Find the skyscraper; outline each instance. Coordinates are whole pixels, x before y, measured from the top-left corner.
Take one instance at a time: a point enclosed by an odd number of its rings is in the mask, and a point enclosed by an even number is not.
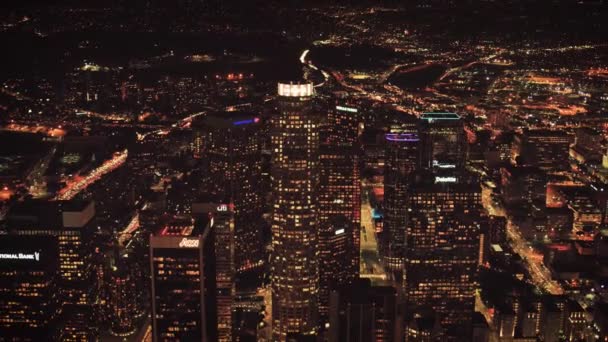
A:
[[[53,331],[60,308],[59,298],[56,294],[58,290],[58,281],[59,258],[57,244],[49,243],[48,238],[37,236],[18,236],[0,235],[0,335],[3,339],[20,341],[24,340],[39,341],[53,335]]]
[[[574,137],[566,132],[557,130],[537,129],[526,129],[521,133],[516,135],[512,147],[512,159],[518,162],[518,165],[527,166],[536,166],[544,170],[563,170],[569,168],[569,156],[570,146],[574,141]]]
[[[386,266],[393,271],[398,271],[402,270],[405,244],[405,230],[407,219],[407,212],[406,201],[410,174],[416,170],[420,160],[419,153],[419,138],[415,121],[395,128],[385,135],[386,150],[385,155],[384,182],[384,216],[380,247]]]
[[[319,265],[326,265],[320,271],[320,290],[319,309],[321,316],[321,325],[326,322],[329,302],[329,291],[334,287],[343,285],[355,279],[359,273],[360,253],[361,188],[359,164],[361,151],[358,139],[358,130],[360,118],[357,108],[345,105],[340,100],[338,104],[329,108],[325,128],[326,135],[320,147],[319,160],[320,165],[319,190],[318,200],[319,206],[318,252],[320,256]],[[343,228],[345,234],[333,234]],[[337,266],[333,267],[328,264]]]
[[[95,301],[94,284],[94,266],[91,260],[93,253],[94,219],[95,211],[93,202],[79,201],[46,201],[32,200],[19,203],[13,206],[9,212],[7,220],[8,231],[9,235],[30,236],[40,236],[48,238],[49,243],[57,244],[59,252],[59,272],[60,300],[62,304],[90,305]]]
[[[209,225],[202,231],[191,221],[170,223],[166,225],[150,236],[150,255],[152,310],[152,341],[179,340],[217,341],[216,287],[214,251],[214,238]]]
[[[284,341],[289,333],[306,333],[315,334],[317,327],[317,307],[318,275],[316,246],[317,242],[318,208],[317,200],[318,182],[319,117],[315,112],[313,107],[314,89],[312,84],[294,84],[278,83],[278,113],[272,119],[272,186],[273,194],[271,271],[272,283],[272,318],[273,340]]]
[[[194,203],[192,210],[197,225],[201,227],[209,226],[213,235],[215,263],[216,291],[217,332],[217,337],[219,342],[228,342],[232,341],[232,321],[233,323],[232,311],[235,293],[235,264],[234,260],[235,252],[235,231],[233,205],[209,202],[207,203]]]
[[[481,192],[479,184],[461,177],[459,182],[453,178],[435,175],[427,171],[417,173],[411,185],[407,203],[408,219],[406,235],[407,245],[405,256],[405,294],[408,313],[428,308],[435,312],[442,327],[446,329],[446,334],[457,340],[470,340],[471,324],[474,311],[474,294],[476,283],[476,274],[479,255],[479,242],[480,226],[482,221]]]
[[[421,167],[425,169],[462,169],[466,161],[467,151],[467,143],[463,123],[459,115],[454,113],[423,113],[420,118],[421,158]]]
[[[386,286],[372,286],[370,279],[358,279],[352,283],[331,292],[330,317],[330,327],[327,339],[331,342],[339,342],[343,341],[358,342],[378,341],[383,342],[398,341],[396,328],[399,324],[397,314],[397,294],[394,287]]]
[[[262,217],[263,212],[262,169],[260,118],[249,112],[218,112],[210,114],[195,122],[196,138],[202,146],[200,153],[204,156],[207,163],[207,176],[203,186],[203,192],[214,195],[220,203],[233,203],[232,210],[234,217],[236,243],[235,254],[236,270],[246,270],[259,265],[264,261],[264,242],[262,238],[262,228],[265,223]]]
[[[116,336],[129,336],[135,332],[135,323],[134,319],[136,314],[136,293],[135,282],[131,274],[127,260],[124,256],[119,256],[112,267],[111,274],[109,303],[112,320],[110,329],[112,334]]]
[[[322,325],[328,322],[329,303],[331,291],[342,287],[357,279],[358,269],[354,269],[352,262],[359,253],[359,246],[355,246],[352,238],[354,231],[359,234],[359,227],[353,225],[353,221],[342,215],[336,215],[331,217],[320,225],[318,236],[319,264],[319,312]]]

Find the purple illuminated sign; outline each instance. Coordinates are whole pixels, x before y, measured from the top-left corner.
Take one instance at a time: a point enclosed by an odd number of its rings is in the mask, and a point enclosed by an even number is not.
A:
[[[415,142],[419,141],[417,134],[413,133],[389,133],[385,134],[385,136],[386,141],[403,142]]]

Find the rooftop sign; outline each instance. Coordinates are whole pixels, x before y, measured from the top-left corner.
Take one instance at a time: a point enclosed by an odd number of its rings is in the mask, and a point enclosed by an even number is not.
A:
[[[305,97],[314,95],[314,92],[313,83],[295,84],[278,83],[278,95],[286,97]]]

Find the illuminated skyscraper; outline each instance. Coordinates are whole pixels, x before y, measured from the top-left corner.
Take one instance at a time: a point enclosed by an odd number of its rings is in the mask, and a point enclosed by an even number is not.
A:
[[[356,279],[358,274],[358,266],[356,271],[352,265],[352,261],[359,253],[359,246],[355,246],[352,237],[354,232],[359,233],[359,226],[354,226],[352,220],[340,215],[336,215],[331,217],[320,225],[318,241],[319,259],[319,279],[319,314],[323,325],[328,322],[329,300],[331,291],[342,287],[350,283]]]
[[[234,206],[230,204],[210,203],[194,203],[192,210],[198,226],[203,227],[209,226],[213,235],[215,262],[216,291],[217,333],[218,342],[228,342],[232,341],[232,324],[233,320],[232,313],[233,304],[235,293],[235,265],[234,261],[235,249],[234,215],[233,210]]]
[[[111,333],[116,336],[127,336],[132,335],[135,331],[135,323],[134,319],[136,314],[136,293],[135,282],[132,278],[128,263],[125,257],[119,256],[111,271],[110,292]]]
[[[161,228],[157,233],[150,236],[150,251],[152,314],[152,335],[153,341],[177,340],[216,341],[217,337],[216,290],[214,237],[208,224],[202,232],[192,221],[171,223]]]
[[[446,329],[447,335],[462,341],[470,340],[471,326],[474,309],[474,293],[476,285],[476,274],[479,255],[479,242],[480,226],[482,221],[481,192],[479,185],[473,181],[465,181],[464,177],[457,183],[454,178],[435,175],[429,172],[419,172],[410,187],[407,205],[408,210],[407,237],[405,259],[405,290],[407,310],[411,312],[428,308],[435,311],[442,327]]]
[[[235,223],[235,260],[237,270],[246,270],[260,265],[264,260],[264,242],[262,236],[264,222],[262,217],[264,203],[262,185],[261,125],[259,117],[247,112],[221,112],[210,114],[195,122],[197,138],[202,145],[200,153],[204,156],[208,164],[206,181],[203,187],[203,192],[213,194],[223,203],[232,203]]]
[[[343,276],[335,276],[349,280],[355,279],[359,272],[360,247],[361,186],[359,164],[361,152],[358,140],[358,127],[360,119],[358,109],[351,106],[337,105],[329,110],[326,125],[327,136],[320,147],[319,160],[320,164],[319,191],[318,199],[319,205],[319,235],[324,234],[328,231],[335,229],[335,217],[339,215],[344,221],[340,225],[347,226],[348,235],[344,236],[345,242],[354,252],[349,252],[347,257],[340,259],[341,269],[347,273]],[[328,296],[330,283],[321,279],[320,287],[321,295],[320,309],[322,316],[326,316],[326,309],[328,305]],[[320,235],[319,238],[318,252],[325,256],[332,255],[335,251],[330,243],[324,244]]]
[[[92,291],[96,288],[94,274],[95,268],[91,261],[94,247],[92,243],[95,230],[94,223],[95,210],[93,202],[73,201],[43,201],[34,200],[19,203],[11,208],[8,215],[8,229],[9,235],[40,236],[47,237],[50,243],[57,243],[59,251],[59,284],[61,291],[61,303],[68,304],[88,305],[94,303],[96,294]]]
[[[0,339],[15,341],[43,341],[53,334],[53,330],[60,307],[59,299],[56,294],[58,290],[57,286],[59,263],[57,244],[51,243],[46,237],[34,236],[18,236],[0,235]]]
[[[464,166],[467,156],[467,142],[463,123],[459,115],[454,113],[423,113],[420,119],[421,157],[421,167],[425,169],[450,169],[454,168],[460,170]]]
[[[384,210],[383,231],[381,235],[381,252],[384,257],[385,265],[394,272],[402,269],[405,243],[405,229],[407,218],[407,209],[406,204],[408,183],[410,174],[417,169],[419,161],[419,139],[415,122],[393,129],[385,135],[386,150],[385,155],[384,184]]]
[[[56,245],[59,253],[59,264],[57,284],[57,294],[61,309],[56,325],[60,334],[58,339],[64,341],[73,341],[97,338],[98,332],[97,327],[93,322],[97,321],[94,315],[93,305],[97,302],[98,290],[95,264],[93,260],[95,245],[94,235],[97,229],[95,222],[95,210],[93,202],[76,200],[64,201],[54,201],[28,200],[14,205],[8,213],[7,224],[9,235],[42,237],[46,239],[48,244]]]
[[[317,307],[318,283],[317,252],[318,206],[317,199],[319,170],[319,117],[315,112],[313,106],[314,90],[312,84],[287,84],[279,83],[278,88],[278,112],[272,119],[272,186],[273,194],[271,271],[272,283],[272,318],[273,340],[284,341],[289,333],[315,334],[317,329]]]

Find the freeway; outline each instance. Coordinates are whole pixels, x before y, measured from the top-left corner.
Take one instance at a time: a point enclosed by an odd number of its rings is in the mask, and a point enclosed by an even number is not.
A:
[[[138,141],[143,141],[149,136],[154,134],[159,135],[166,135],[170,133],[174,129],[178,128],[183,129],[191,126],[193,119],[197,117],[207,113],[206,111],[194,113],[186,117],[181,119],[169,127],[162,128],[144,133],[143,134],[137,133],[137,137]]]
[[[55,198],[57,200],[69,200],[75,197],[79,193],[98,180],[104,175],[114,170],[124,164],[128,156],[128,152],[126,149],[121,152],[116,152],[112,158],[108,160],[85,176],[76,176],[66,182],[66,186],[60,190],[58,194]]]

